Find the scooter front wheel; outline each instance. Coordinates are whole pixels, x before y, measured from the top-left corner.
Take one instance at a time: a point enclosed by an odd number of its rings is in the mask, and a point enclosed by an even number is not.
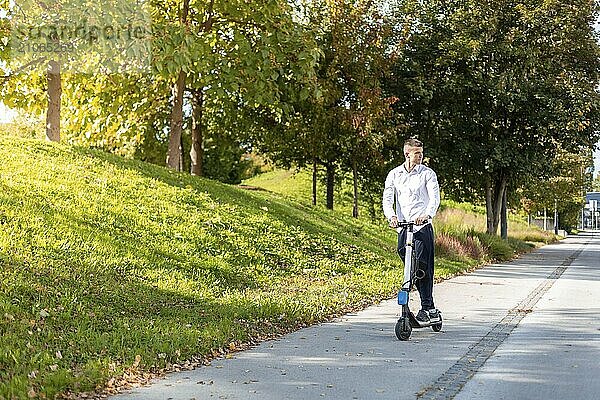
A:
[[[395,333],[397,338],[402,341],[405,341],[409,339],[412,331],[412,327],[410,325],[409,319],[405,317],[401,317],[397,322],[395,328]]]

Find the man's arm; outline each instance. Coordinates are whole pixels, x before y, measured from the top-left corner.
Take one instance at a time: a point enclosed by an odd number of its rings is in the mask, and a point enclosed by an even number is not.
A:
[[[430,176],[427,177],[426,186],[427,191],[429,199],[428,205],[427,206],[426,213],[431,219],[435,216],[438,208],[440,204],[440,191],[437,179],[437,176],[434,171],[430,171]]]
[[[396,217],[396,213],[394,209],[395,201],[395,188],[393,183],[394,181],[394,175],[392,171],[390,171],[387,176],[385,183],[382,200],[382,204],[385,217],[391,222],[393,217]]]

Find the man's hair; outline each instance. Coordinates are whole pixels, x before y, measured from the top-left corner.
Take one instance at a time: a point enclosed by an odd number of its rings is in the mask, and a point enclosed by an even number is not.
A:
[[[419,140],[415,138],[408,138],[404,143],[404,147],[408,146],[415,147],[423,147],[423,143]]]

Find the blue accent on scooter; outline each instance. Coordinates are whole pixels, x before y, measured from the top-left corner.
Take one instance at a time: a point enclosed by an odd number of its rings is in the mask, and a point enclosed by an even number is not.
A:
[[[408,292],[404,290],[402,290],[398,292],[398,304],[401,305],[407,305],[409,299]]]

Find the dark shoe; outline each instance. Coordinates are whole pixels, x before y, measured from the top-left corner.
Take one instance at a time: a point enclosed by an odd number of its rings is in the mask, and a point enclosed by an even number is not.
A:
[[[430,320],[429,316],[427,311],[423,310],[420,310],[416,316],[417,321],[421,323],[428,323]]]
[[[428,314],[431,321],[439,320],[440,318],[440,314],[439,310],[434,308],[435,309],[432,309],[428,310]]]

